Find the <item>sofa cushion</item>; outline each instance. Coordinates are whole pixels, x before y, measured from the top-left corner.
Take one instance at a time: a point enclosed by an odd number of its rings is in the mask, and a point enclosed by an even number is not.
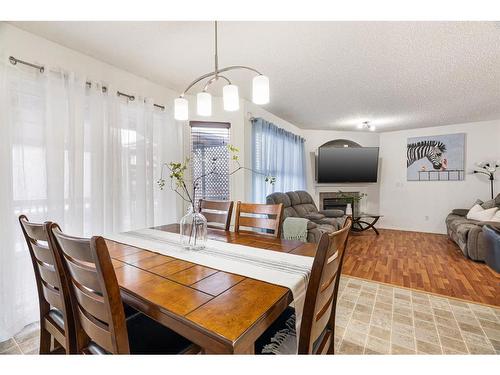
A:
[[[489,221],[494,222],[496,222],[500,223],[500,210],[498,210],[495,214]]]
[[[311,204],[298,204],[300,205],[295,205],[294,207],[299,216],[304,217],[309,214],[312,213],[317,213],[317,210],[315,206]]]
[[[275,192],[267,196],[266,200],[267,204],[278,204],[282,203],[284,207],[285,208],[290,207],[292,204],[290,198],[287,194],[279,192]]]
[[[283,213],[283,220],[287,218],[288,217],[300,217],[294,208],[294,207],[289,206],[291,207],[288,207],[284,208]]]
[[[300,203],[305,204],[305,203],[314,205],[314,202],[311,196],[308,192],[304,191],[296,191],[296,193],[299,197],[300,201]]]
[[[343,217],[345,214],[343,210],[337,209],[326,209],[319,212],[321,213],[328,217]]]
[[[298,193],[294,191],[292,192],[287,192],[286,194],[289,198],[291,202],[291,205],[295,206],[301,204],[301,199]]]
[[[486,209],[483,208],[479,205],[474,205],[469,211],[467,215],[467,219],[471,219],[481,221],[489,221],[495,214],[498,210],[497,206],[492,208]]]
[[[495,199],[492,199],[482,203],[480,206],[484,209],[490,209],[496,207],[496,203]]]
[[[305,218],[306,218],[313,221],[317,221],[322,219],[325,218],[325,215],[320,213],[314,212],[312,212],[307,214],[306,213]]]

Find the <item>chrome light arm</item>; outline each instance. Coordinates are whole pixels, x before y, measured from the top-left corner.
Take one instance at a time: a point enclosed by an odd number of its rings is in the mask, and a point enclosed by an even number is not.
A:
[[[190,83],[180,96],[180,97],[184,97],[188,92],[191,88],[201,81],[207,78],[211,77],[216,78],[218,75],[218,77],[222,77],[218,74],[220,73],[232,70],[240,69],[244,69],[252,71],[258,74],[258,75],[262,75],[262,73],[255,69],[247,66],[236,65],[234,66],[229,66],[203,75],[199,77]],[[223,77],[225,80],[226,79],[230,84],[230,82],[227,78]]]

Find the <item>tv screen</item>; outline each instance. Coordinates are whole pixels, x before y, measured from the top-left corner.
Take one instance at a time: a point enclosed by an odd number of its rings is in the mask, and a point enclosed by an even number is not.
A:
[[[363,147],[357,148],[351,147],[339,148],[329,147],[321,148],[320,146],[318,157],[318,183],[331,183],[364,182],[377,182],[378,166],[378,159],[379,147]]]

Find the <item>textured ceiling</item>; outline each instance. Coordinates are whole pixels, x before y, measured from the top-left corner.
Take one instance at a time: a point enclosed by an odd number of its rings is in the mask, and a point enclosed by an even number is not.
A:
[[[500,118],[500,26],[494,22],[221,22],[219,26],[219,53],[221,66],[237,64],[253,66],[271,78],[271,103],[265,106],[267,110],[303,128],[318,129],[354,129],[359,122],[369,120],[381,131],[496,119]],[[180,91],[196,77],[213,69],[213,25],[208,22],[13,22],[16,26],[131,72]],[[251,73],[235,71],[230,78],[241,87],[242,96],[250,97]],[[214,94],[220,93],[220,88],[214,87]]]

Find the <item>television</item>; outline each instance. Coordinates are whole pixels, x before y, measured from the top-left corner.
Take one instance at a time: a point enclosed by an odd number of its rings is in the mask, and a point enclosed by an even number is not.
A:
[[[319,147],[317,163],[317,183],[342,183],[377,182],[378,170],[378,163],[379,147]]]

